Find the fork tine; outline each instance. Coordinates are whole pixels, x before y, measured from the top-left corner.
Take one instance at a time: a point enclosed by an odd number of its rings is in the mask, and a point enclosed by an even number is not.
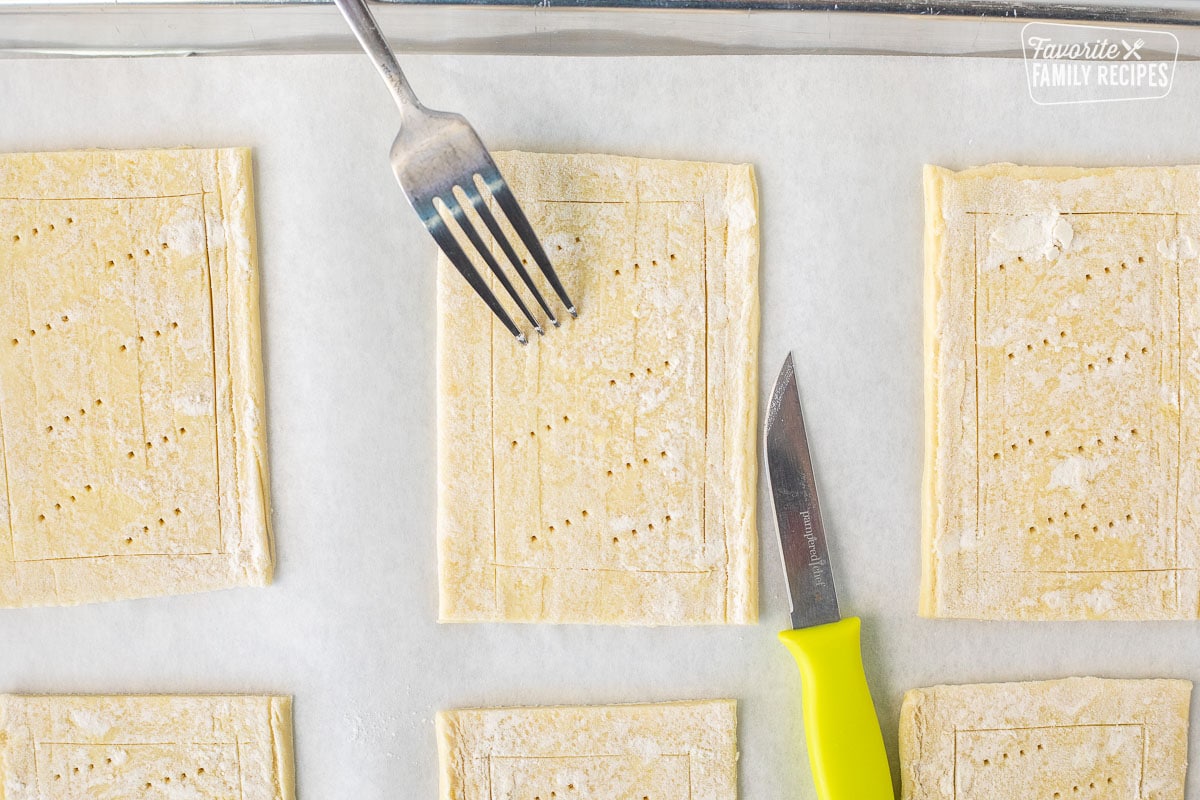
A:
[[[494,239],[499,244],[505,255],[552,324],[557,328],[560,324],[535,284],[487,205],[477,187],[472,183],[461,187]]]
[[[493,273],[499,280],[509,295],[538,333],[544,335],[544,331],[541,325],[529,310],[505,273],[496,261],[471,222],[466,216],[465,212],[458,200],[452,193],[448,193],[447,197],[443,199],[449,211],[459,226]]]
[[[556,293],[573,318],[578,316],[574,303],[569,298],[531,226],[502,176],[497,169],[490,174],[483,175],[485,182],[500,206]]]
[[[440,216],[434,212],[432,216],[423,215],[427,227],[438,245],[474,290],[484,301],[509,332],[522,344],[527,344],[527,337],[517,327],[485,282]]]

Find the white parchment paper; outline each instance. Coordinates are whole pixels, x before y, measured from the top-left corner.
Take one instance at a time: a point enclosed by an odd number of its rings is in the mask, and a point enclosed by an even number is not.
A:
[[[302,798],[434,798],[438,787],[432,715],[441,707],[734,697],[740,701],[741,791],[746,800],[814,797],[803,743],[796,667],[774,637],[787,623],[787,607],[765,493],[760,490],[762,622],[744,628],[656,629],[436,624],[435,534],[434,247],[396,186],[385,159],[398,119],[369,62],[359,55],[0,62],[0,150],[250,144],[255,152],[270,450],[279,569],[273,587],[73,608],[0,611],[0,692],[280,692],[294,694],[299,792]],[[419,95],[431,106],[462,111],[493,147],[751,162],[758,168],[762,222],[762,398],[789,348],[795,352],[843,610],[863,616],[866,665],[895,769],[898,707],[904,689],[937,683],[1046,678],[1075,674],[1200,678],[1200,623],[1017,624],[928,621],[917,619],[922,403],[922,162],[958,167],[999,160],[1044,164],[1164,164],[1200,161],[1200,64],[1181,63],[1169,98],[1145,102],[1039,108],[1029,100],[1021,61],[833,56],[628,59],[421,57],[403,59]]]

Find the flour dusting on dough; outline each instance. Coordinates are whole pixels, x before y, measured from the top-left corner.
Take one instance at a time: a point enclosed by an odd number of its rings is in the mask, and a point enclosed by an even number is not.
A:
[[[1066,458],[1058,462],[1052,470],[1049,487],[1053,489],[1058,488],[1068,488],[1077,494],[1085,494],[1089,483],[1108,466],[1108,458],[1091,458],[1075,455]]]
[[[1196,244],[1192,238],[1186,235],[1181,235],[1167,239],[1159,240],[1156,245],[1157,252],[1164,260],[1173,261],[1181,259],[1191,259],[1197,257],[1197,249]]]
[[[994,252],[992,260],[998,264],[1010,255],[1033,255],[1052,260],[1069,248],[1074,238],[1074,231],[1068,220],[1055,209],[1044,212],[1017,216],[997,226],[990,236],[990,242],[998,252]]]
[[[173,214],[167,223],[158,232],[157,236],[180,255],[186,257],[194,256],[204,251],[206,245],[204,225],[201,220],[191,209],[181,208]]]

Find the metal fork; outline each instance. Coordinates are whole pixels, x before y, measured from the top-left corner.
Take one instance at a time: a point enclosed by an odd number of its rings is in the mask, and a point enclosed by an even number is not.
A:
[[[441,204],[538,334],[545,332],[466,214],[455,189],[461,193],[483,223],[551,323],[557,328],[559,321],[535,285],[524,264],[488,206],[481,188],[485,186],[572,318],[578,315],[575,306],[568,296],[527,219],[477,133],[461,115],[430,110],[418,101],[364,0],[334,0],[385,81],[401,112],[401,127],[391,147],[390,160],[394,172],[409,201],[446,256],[514,337],[524,345],[528,340],[497,299],[460,244],[437,206]]]

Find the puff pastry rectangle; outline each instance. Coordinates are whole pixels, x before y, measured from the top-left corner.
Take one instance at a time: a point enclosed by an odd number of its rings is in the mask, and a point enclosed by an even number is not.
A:
[[[735,800],[737,791],[736,704],[731,700],[636,705],[455,710],[438,713],[437,722],[441,771],[441,800],[491,800],[502,797],[581,798],[683,800]]]
[[[291,800],[295,796],[290,697],[260,696],[38,696],[0,695],[0,782],[5,800],[71,800],[78,798],[178,797],[183,798],[237,798],[241,800]]]
[[[957,172],[926,168],[926,450],[921,613],[930,616],[1000,619],[1195,619],[1200,613],[1200,527],[1195,500],[1200,494],[1200,174],[1199,167],[1087,169],[992,166]]]
[[[447,262],[439,264],[439,482],[438,527],[441,620],[655,624],[745,623],[756,619],[755,447],[758,310],[756,193],[751,167],[647,160],[609,156],[500,153],[495,156],[578,306],[580,317],[521,348]]]
[[[1042,682],[934,687],[907,692],[900,715],[901,800],[1029,800],[1035,798],[1114,800],[1184,800],[1191,682],[1176,680],[1105,680],[1092,677]]]
[[[250,159],[247,149],[102,151],[0,155],[0,459],[0,606],[68,604],[268,583],[271,571],[256,258]]]

